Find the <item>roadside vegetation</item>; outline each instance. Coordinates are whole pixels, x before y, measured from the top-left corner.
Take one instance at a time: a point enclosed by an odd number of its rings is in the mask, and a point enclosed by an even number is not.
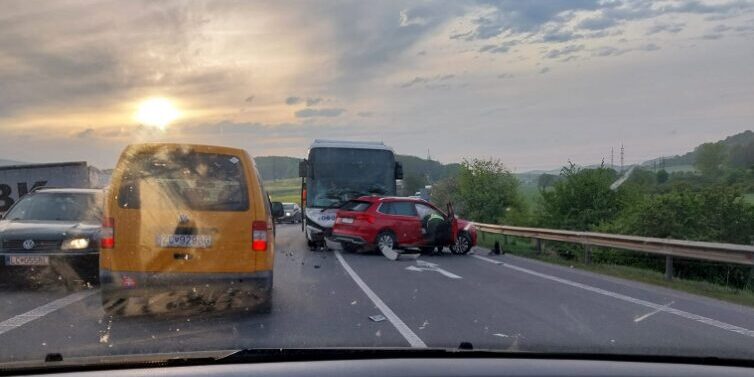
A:
[[[750,141],[736,144],[723,142],[702,144],[694,152],[677,158],[679,163],[692,164],[694,169],[653,169],[637,166],[619,187],[610,187],[621,178],[621,173],[604,165],[583,169],[569,162],[558,174],[542,174],[537,181],[537,195],[522,186],[515,176],[498,160],[469,160],[462,163],[457,174],[435,184],[431,199],[438,205],[452,200],[460,215],[478,222],[678,239],[743,244],[753,244],[754,237],[754,134],[747,132]],[[693,288],[684,289],[721,298],[732,298],[737,302],[749,302],[754,295],[754,270],[746,266],[677,259],[674,265],[674,277],[695,283],[681,283]],[[601,271],[655,283],[664,270],[664,257],[628,251],[594,248],[592,259],[594,264],[584,268]],[[560,243],[548,243],[548,251],[536,258],[570,265],[583,266],[583,248],[577,245]],[[735,298],[742,290],[747,292],[743,301]]]

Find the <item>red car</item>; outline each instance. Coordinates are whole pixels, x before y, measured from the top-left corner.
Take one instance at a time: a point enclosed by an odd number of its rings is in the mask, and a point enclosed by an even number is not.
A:
[[[344,251],[352,251],[362,248],[372,249],[386,246],[392,248],[418,248],[426,253],[448,246],[456,254],[466,254],[477,242],[477,232],[470,222],[456,218],[452,213],[452,206],[449,205],[449,216],[428,202],[417,198],[365,196],[345,203],[338,211],[330,239],[341,244]]]

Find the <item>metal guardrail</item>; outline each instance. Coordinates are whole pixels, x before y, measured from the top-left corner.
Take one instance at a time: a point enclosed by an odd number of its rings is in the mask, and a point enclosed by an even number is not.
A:
[[[585,245],[585,263],[591,263],[591,246],[603,247],[642,252],[666,256],[666,278],[670,279],[672,275],[672,257],[704,260],[754,266],[754,245],[747,245],[693,241],[600,233],[508,226],[474,223],[475,228],[480,231],[504,235],[531,238],[537,240],[537,248],[541,252],[542,245],[541,240],[548,240]]]

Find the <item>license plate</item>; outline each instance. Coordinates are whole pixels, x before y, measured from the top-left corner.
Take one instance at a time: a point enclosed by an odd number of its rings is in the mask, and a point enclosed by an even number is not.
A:
[[[347,224],[352,224],[354,221],[354,219],[352,218],[342,218],[342,223]]]
[[[49,256],[33,255],[24,256],[5,256],[5,264],[9,266],[44,266],[49,265]]]
[[[212,237],[209,235],[178,235],[173,234],[169,235],[159,235],[157,238],[157,246],[165,248],[208,248],[212,246]]]

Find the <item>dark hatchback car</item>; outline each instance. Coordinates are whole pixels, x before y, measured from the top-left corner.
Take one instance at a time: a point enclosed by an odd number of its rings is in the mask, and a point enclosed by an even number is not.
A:
[[[0,278],[5,283],[10,285],[29,283],[64,285],[69,288],[86,285],[92,285],[98,283],[99,233],[102,216],[103,191],[95,189],[43,189],[34,191],[24,196],[5,213],[0,221]]]
[[[301,223],[302,219],[302,213],[301,208],[298,204],[294,203],[283,203],[283,211],[284,209],[283,215],[276,219],[278,223],[291,223],[289,224],[297,223]]]

